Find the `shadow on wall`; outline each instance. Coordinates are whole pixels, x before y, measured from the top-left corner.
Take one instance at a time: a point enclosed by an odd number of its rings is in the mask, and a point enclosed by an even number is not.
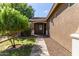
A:
[[[52,14],[54,14],[50,21],[52,22],[52,23],[54,27],[54,24],[53,19],[60,15],[68,6],[68,3],[62,4],[64,3],[60,4],[59,4],[55,10],[53,11],[54,13]],[[64,8],[61,8],[62,7]]]

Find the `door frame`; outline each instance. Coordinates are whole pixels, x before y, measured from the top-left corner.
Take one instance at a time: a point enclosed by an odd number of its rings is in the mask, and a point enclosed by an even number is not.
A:
[[[34,23],[34,34],[41,35],[46,35],[46,23]],[[40,25],[42,25],[42,31],[40,33],[39,26]]]

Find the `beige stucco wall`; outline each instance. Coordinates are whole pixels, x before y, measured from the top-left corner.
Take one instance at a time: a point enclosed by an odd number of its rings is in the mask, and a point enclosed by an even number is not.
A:
[[[76,32],[77,28],[79,27],[79,4],[75,4],[69,7],[69,6],[66,8],[67,4],[63,4],[58,7],[58,10],[54,13],[54,15],[52,14],[52,17],[50,18],[50,23],[49,23],[50,29],[49,28],[50,36],[52,39],[56,40],[58,43],[61,44],[62,46],[71,52],[72,51],[72,38],[70,37],[70,34],[71,34],[73,33]],[[66,8],[66,9],[65,8]],[[56,14],[57,13],[57,14]]]

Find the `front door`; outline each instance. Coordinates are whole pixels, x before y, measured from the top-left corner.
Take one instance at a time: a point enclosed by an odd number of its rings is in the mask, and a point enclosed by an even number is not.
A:
[[[34,26],[34,30],[35,34],[40,35],[46,34],[43,32],[45,32],[45,28],[43,23],[35,23]]]

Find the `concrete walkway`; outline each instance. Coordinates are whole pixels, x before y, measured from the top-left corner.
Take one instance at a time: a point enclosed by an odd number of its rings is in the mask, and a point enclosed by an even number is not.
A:
[[[32,49],[31,56],[49,56],[49,54],[45,43],[43,37],[38,37],[36,40],[36,44]]]
[[[65,46],[60,45],[58,42],[53,39],[49,38],[44,38],[44,40],[48,49],[50,56],[71,56],[73,54],[65,48],[63,47]]]

